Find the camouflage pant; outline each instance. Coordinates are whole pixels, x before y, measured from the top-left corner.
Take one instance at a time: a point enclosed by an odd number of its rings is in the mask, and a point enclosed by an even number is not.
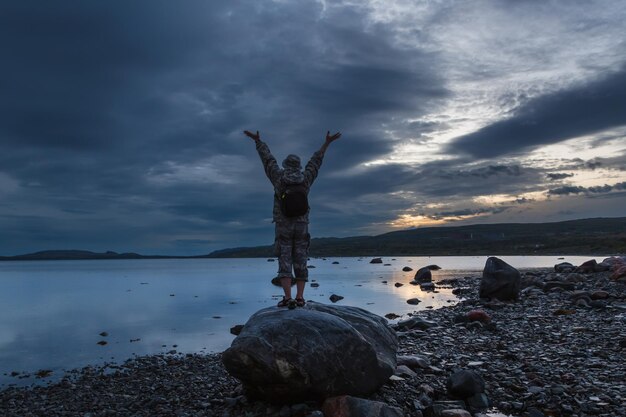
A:
[[[310,236],[308,232],[308,224],[303,222],[288,222],[277,222],[275,228],[275,252],[279,259],[279,263],[278,278],[286,277],[293,278],[292,269],[296,280],[308,281],[308,272],[307,265]]]

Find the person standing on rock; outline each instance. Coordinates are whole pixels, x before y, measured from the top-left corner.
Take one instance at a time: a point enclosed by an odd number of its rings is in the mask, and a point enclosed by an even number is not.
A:
[[[308,230],[309,217],[308,194],[310,188],[317,176],[325,153],[330,144],[342,136],[339,132],[332,135],[327,132],[325,141],[321,148],[312,155],[303,172],[300,159],[297,155],[289,154],[282,163],[282,170],[278,165],[267,144],[261,141],[259,132],[244,131],[244,134],[254,140],[266,174],[274,188],[273,222],[275,223],[275,250],[279,260],[279,267],[278,274],[284,293],[283,299],[278,303],[278,307],[300,308],[305,305],[304,294],[305,285],[308,280],[307,262],[310,237]],[[294,277],[296,281],[296,298],[292,300],[291,285]]]

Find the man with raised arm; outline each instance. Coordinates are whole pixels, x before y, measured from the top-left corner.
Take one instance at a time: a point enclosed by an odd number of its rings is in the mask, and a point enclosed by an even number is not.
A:
[[[282,163],[282,170],[278,165],[267,144],[261,141],[259,132],[244,131],[244,134],[254,140],[266,174],[274,188],[273,222],[275,223],[275,248],[279,261],[278,276],[285,294],[277,306],[293,308],[297,306],[301,307],[305,305],[304,294],[305,285],[308,280],[307,262],[310,237],[308,230],[309,216],[308,200],[307,196],[310,188],[318,174],[325,152],[330,144],[342,136],[339,132],[332,135],[327,132],[325,141],[321,148],[312,155],[303,172],[299,156],[292,154],[288,155]],[[296,298],[292,300],[291,284],[294,277],[296,281]]]

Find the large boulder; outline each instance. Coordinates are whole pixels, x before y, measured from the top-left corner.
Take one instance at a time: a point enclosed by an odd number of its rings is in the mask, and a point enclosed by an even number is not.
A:
[[[272,402],[295,402],[309,400],[317,400],[340,395],[366,396],[378,390],[395,371],[398,338],[385,319],[360,308],[308,302],[305,307],[292,310],[275,307],[263,309],[252,315],[242,330],[222,356],[222,360],[228,372],[241,381],[248,396]]]
[[[486,262],[483,272],[479,290],[479,298],[499,299],[503,301],[510,300],[518,300],[521,288],[521,277],[519,271],[500,259],[495,257],[489,257]]]

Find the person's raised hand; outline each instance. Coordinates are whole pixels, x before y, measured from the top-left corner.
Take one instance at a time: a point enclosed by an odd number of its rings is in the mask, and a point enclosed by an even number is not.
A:
[[[342,133],[338,132],[332,135],[330,135],[330,131],[327,131],[326,138],[326,143],[330,143],[340,138]]]
[[[256,134],[246,130],[244,130],[244,134],[254,140],[255,142],[260,140],[260,136],[259,131],[256,131]]]

